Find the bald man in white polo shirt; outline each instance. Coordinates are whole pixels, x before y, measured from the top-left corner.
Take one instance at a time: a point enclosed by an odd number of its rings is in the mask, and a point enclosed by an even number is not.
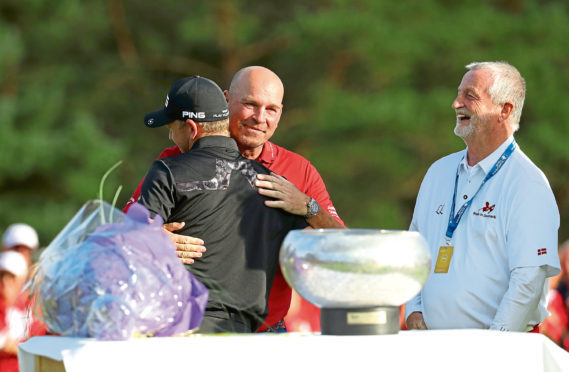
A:
[[[431,275],[421,292],[406,305],[406,321],[408,329],[444,329],[473,328],[523,332],[535,330],[548,314],[545,305],[548,278],[561,272],[557,253],[557,234],[559,226],[559,212],[553,193],[545,176],[522,151],[512,135],[518,128],[525,95],[525,82],[516,68],[504,62],[469,63],[452,106],[456,113],[455,134],[465,141],[467,148],[438,160],[429,169],[422,183],[417,199],[410,230],[418,231],[427,239],[433,259]]]

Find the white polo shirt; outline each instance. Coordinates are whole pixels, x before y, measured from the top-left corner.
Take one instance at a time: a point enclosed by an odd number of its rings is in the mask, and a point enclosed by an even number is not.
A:
[[[451,243],[454,249],[448,273],[433,273],[440,246],[446,245],[445,239],[457,171],[459,175],[454,214],[475,194],[486,175],[513,140],[513,135],[493,153],[473,167],[469,167],[466,162],[466,150],[446,156],[433,164],[428,171],[422,183],[417,199],[410,230],[418,231],[428,240],[432,261],[432,269],[429,279],[419,295],[406,305],[407,316],[414,311],[421,311],[428,329],[489,328],[502,299],[508,288],[511,270],[521,267],[544,267],[547,277],[557,275],[560,271],[557,249],[559,214],[555,199],[546,177],[521,150],[518,146],[498,172],[484,184],[463,216],[454,233]],[[538,308],[532,310],[530,324],[539,324],[548,314],[545,305],[546,288],[544,288]]]

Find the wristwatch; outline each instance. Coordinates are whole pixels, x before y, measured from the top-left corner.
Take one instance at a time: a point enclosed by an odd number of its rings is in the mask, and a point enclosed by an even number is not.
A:
[[[308,219],[314,216],[319,213],[320,207],[319,205],[314,198],[310,198],[310,199],[307,204],[307,212],[305,216],[303,217],[306,219]]]

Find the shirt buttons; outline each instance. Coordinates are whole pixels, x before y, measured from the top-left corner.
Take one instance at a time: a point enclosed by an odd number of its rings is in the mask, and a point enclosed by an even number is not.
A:
[[[463,195],[463,199],[466,199],[464,200],[468,199],[468,196],[467,195]]]

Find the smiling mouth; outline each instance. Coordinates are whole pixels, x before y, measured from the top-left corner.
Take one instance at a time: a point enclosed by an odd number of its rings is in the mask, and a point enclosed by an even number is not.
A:
[[[470,116],[463,114],[456,114],[457,122],[464,123],[470,120]]]
[[[246,129],[253,132],[258,133],[263,133],[263,134],[266,132],[262,130],[254,127],[249,126],[245,126]]]

